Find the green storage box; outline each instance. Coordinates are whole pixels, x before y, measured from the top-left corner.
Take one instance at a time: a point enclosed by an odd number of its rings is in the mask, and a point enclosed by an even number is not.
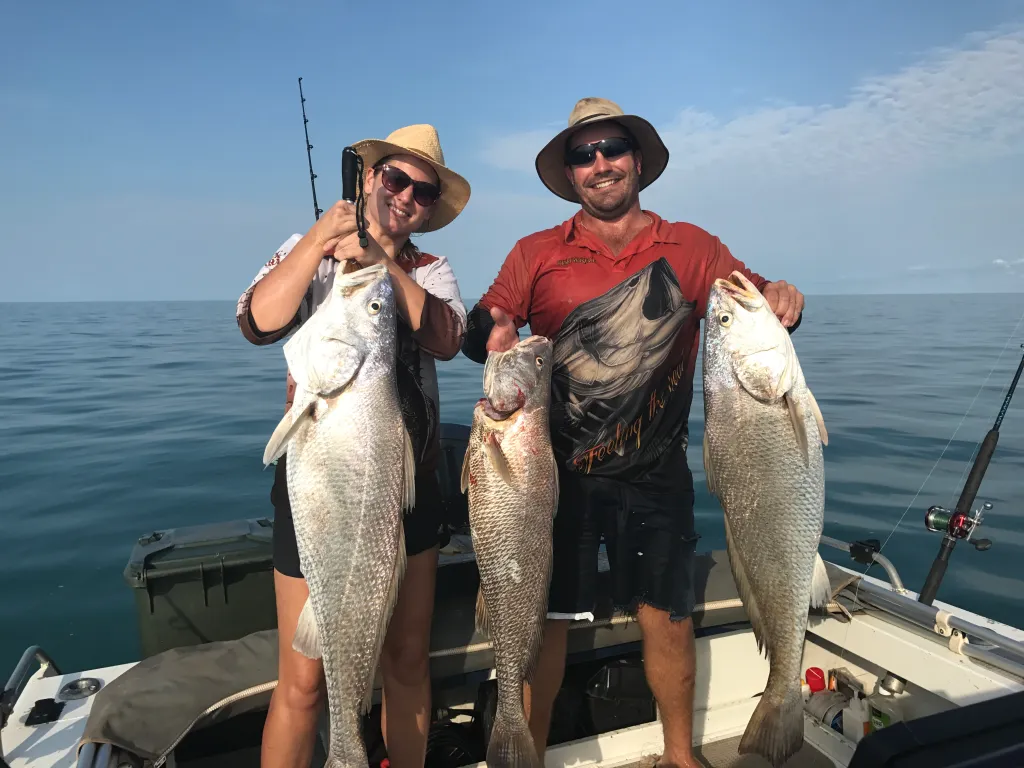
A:
[[[272,555],[272,522],[265,518],[238,520],[158,531],[139,539],[133,548],[123,577],[134,591],[142,654],[144,658],[171,648],[213,641],[236,639],[253,632],[276,627],[276,618]]]

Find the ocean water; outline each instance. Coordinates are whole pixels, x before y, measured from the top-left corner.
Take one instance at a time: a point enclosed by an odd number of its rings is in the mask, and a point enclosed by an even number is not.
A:
[[[39,643],[67,670],[134,660],[138,652],[132,592],[121,576],[135,539],[151,530],[273,514],[268,500],[273,472],[261,470],[262,451],[283,410],[285,366],[280,344],[256,348],[243,339],[234,321],[232,301],[201,303],[0,304],[0,628],[0,674],[7,674],[27,646]],[[1021,353],[1023,295],[980,295],[810,297],[803,327],[793,336],[807,377],[822,410],[831,441],[826,450],[827,534],[841,539],[880,538],[910,589],[920,588],[941,539],[923,527],[923,514],[930,504],[954,505],[975,451],[998,412]],[[1003,422],[1000,441],[978,498],[995,504],[980,534],[994,543],[986,553],[961,544],[955,552],[938,597],[1022,628],[1024,620],[1024,384]],[[688,455],[697,488],[697,516],[703,549],[724,547],[720,508],[705,488],[701,461],[702,405],[698,362]],[[439,365],[442,420],[467,422],[479,393],[482,368],[461,356]],[[823,554],[842,559],[844,554],[824,548]]]

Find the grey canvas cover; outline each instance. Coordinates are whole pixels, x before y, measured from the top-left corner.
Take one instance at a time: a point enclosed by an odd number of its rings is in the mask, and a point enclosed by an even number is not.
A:
[[[243,696],[204,717],[203,713],[219,702],[252,688],[276,684],[278,668],[278,632],[274,629],[254,633],[232,641],[214,642],[168,650],[143,660],[97,692],[79,747],[88,742],[109,743],[157,765],[190,730],[222,721],[239,714],[268,706],[272,688],[257,694]]]

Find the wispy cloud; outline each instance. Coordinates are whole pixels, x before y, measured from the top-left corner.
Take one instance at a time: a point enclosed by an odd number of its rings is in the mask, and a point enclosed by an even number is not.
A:
[[[961,47],[934,50],[920,62],[893,74],[865,79],[852,89],[844,103],[837,105],[781,105],[757,109],[726,119],[695,109],[684,108],[670,125],[658,127],[672,155],[668,173],[685,174],[713,167],[718,173],[733,167],[789,176],[854,177],[900,169],[945,166],[1019,151],[1024,140],[1024,27],[968,35]],[[497,138],[483,156],[498,168],[532,171],[535,154],[551,134],[549,130],[532,130]]]
[[[994,266],[1004,270],[1010,274],[1024,276],[1024,258],[1019,258],[1012,260],[1006,260],[1001,258],[997,258],[992,262]]]

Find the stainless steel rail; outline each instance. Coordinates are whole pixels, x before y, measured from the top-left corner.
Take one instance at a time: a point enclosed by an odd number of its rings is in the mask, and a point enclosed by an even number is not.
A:
[[[878,553],[872,553],[872,558],[874,562],[883,567],[886,572],[894,590],[902,594],[908,592],[907,591],[893,563],[886,557]],[[850,552],[851,548],[851,544],[828,536],[822,535],[820,539],[821,544],[837,549],[841,551]]]
[[[960,652],[969,657],[981,661],[1018,677],[1024,678],[1024,643],[1005,636],[929,605],[924,604],[864,580],[860,580],[846,588],[857,600],[931,631],[944,625],[956,630],[967,637],[968,641],[961,646]],[[969,642],[972,638],[988,645],[980,645]]]

